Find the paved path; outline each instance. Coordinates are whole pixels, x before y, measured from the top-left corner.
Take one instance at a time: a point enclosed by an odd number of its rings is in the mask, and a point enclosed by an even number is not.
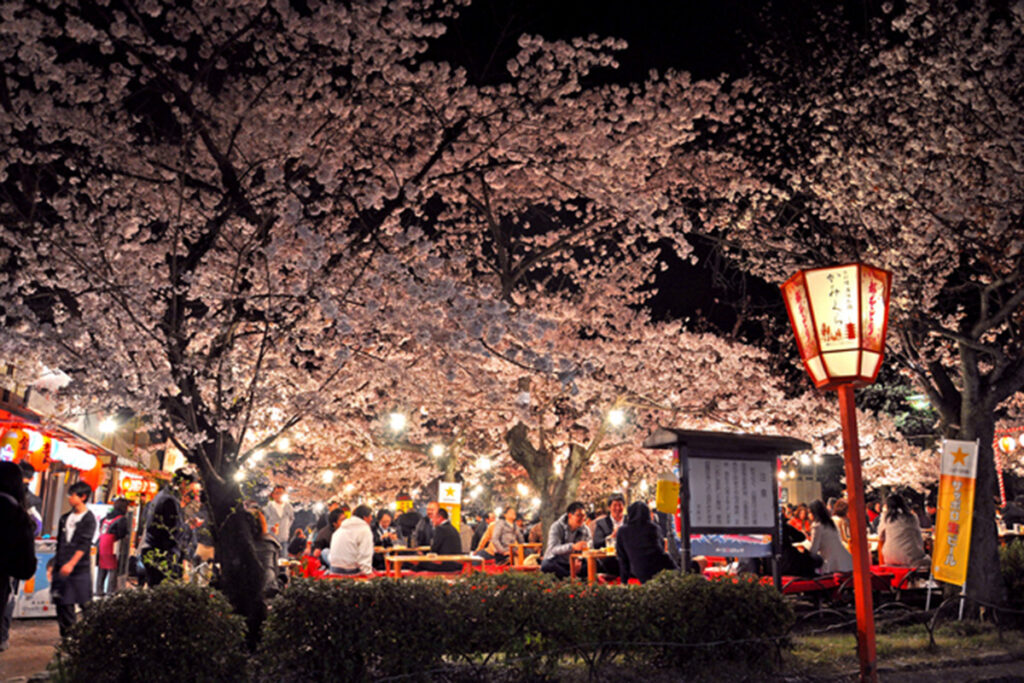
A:
[[[15,681],[26,681],[34,675],[44,672],[53,655],[54,648],[60,639],[56,619],[15,619],[12,623],[8,649],[0,654],[0,681],[6,682]]]

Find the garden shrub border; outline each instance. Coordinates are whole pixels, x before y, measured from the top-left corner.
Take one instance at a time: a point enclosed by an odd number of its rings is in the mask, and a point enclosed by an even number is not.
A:
[[[430,678],[430,672],[455,664],[481,674],[502,667],[523,680],[545,676],[567,657],[584,663],[592,672],[617,657],[644,666],[680,667],[732,660],[754,667],[770,668],[795,618],[791,607],[778,592],[751,576],[729,577],[713,582],[698,576],[665,572],[641,587],[603,586],[557,581],[545,574],[476,574],[450,583],[441,579],[353,581],[296,581],[273,603],[258,654],[258,678],[270,681],[364,680],[389,677]]]

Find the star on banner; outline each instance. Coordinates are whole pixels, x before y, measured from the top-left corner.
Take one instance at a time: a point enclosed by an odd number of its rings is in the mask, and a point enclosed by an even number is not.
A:
[[[963,449],[957,448],[959,449],[951,454],[954,460],[954,464],[965,465],[965,461],[969,454],[963,451]]]
[[[454,497],[455,493],[454,492],[454,488],[452,487],[447,487],[445,490],[445,497],[450,498]]]

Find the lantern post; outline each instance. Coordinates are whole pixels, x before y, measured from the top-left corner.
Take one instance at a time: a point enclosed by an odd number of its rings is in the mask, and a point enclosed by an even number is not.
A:
[[[870,556],[867,537],[864,496],[853,387],[873,383],[883,360],[892,275],[887,271],[858,263],[844,265],[798,271],[781,286],[803,364],[818,389],[837,389],[839,400],[849,503],[860,674],[861,681],[877,681],[875,634],[871,588]]]

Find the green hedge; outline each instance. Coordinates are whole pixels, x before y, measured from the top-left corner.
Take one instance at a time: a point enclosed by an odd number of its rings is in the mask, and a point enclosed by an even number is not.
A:
[[[1007,593],[1008,605],[1014,611],[1024,611],[1024,543],[1020,540],[1016,540],[1000,548],[1000,567]],[[1019,624],[1024,623],[1024,616],[1015,613],[1009,621]]]
[[[154,589],[121,591],[103,600],[90,603],[58,648],[50,671],[54,681],[102,683],[125,681],[240,681],[249,678],[248,663],[244,642],[245,629],[244,620],[232,613],[232,608],[224,597],[211,589],[188,585],[166,583]]]
[[[793,620],[792,610],[777,592],[748,576],[710,583],[701,577],[665,573],[642,587],[596,586],[554,581],[549,575],[477,575],[451,584],[441,580],[296,581],[274,602],[264,630],[257,668],[261,679],[271,681],[316,681],[361,680],[397,676],[429,678],[443,667],[459,666],[480,678],[502,666],[517,678],[534,679],[548,675],[568,657],[595,670],[611,660],[676,667],[726,660],[742,661],[748,666],[771,665],[778,640],[784,636]]]

